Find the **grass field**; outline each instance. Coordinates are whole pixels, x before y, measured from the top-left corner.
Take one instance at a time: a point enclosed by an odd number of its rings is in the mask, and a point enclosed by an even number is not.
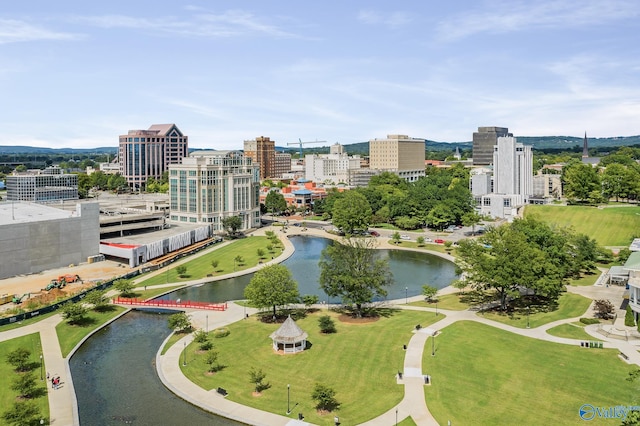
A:
[[[167,273],[163,273],[149,278],[136,284],[137,287],[150,286],[171,282],[175,282],[195,280],[207,277],[208,275],[217,276],[247,269],[256,266],[260,260],[257,254],[258,249],[264,250],[264,260],[279,256],[282,252],[282,245],[274,246],[272,252],[268,252],[267,248],[271,243],[267,237],[261,236],[252,236],[245,238],[236,240],[226,246],[220,247],[202,256],[193,259],[183,264],[187,267],[186,277],[179,277],[175,267],[170,269]],[[237,255],[242,255],[244,262],[238,265],[234,260]],[[214,259],[219,262],[218,267],[214,270],[211,263]]]
[[[469,304],[464,302],[465,298],[465,295],[461,293],[454,293],[437,297],[437,307],[436,303],[428,302],[426,300],[409,303],[410,305],[424,307],[452,310],[460,311],[468,309],[470,306]]]
[[[586,424],[578,415],[580,405],[588,403],[597,407],[636,404],[639,384],[626,381],[629,372],[637,367],[627,365],[617,357],[618,351],[611,349],[586,350],[577,346],[562,345],[528,338],[469,321],[462,321],[447,327],[436,340],[436,356],[425,353],[422,371],[432,376],[432,386],[425,386],[425,395],[428,408],[442,426],[450,420],[452,425],[531,425]],[[619,421],[610,420],[596,424],[619,424]]]
[[[578,286],[589,286],[594,285],[596,281],[597,281],[601,274],[599,270],[594,270],[594,271],[586,274],[582,274],[580,278],[574,279],[570,279],[568,283],[569,285]]]
[[[532,309],[528,317],[530,327],[533,328],[561,319],[583,316],[591,303],[591,299],[572,293],[564,293],[559,297],[557,309],[548,312]],[[515,312],[510,315],[500,314],[496,312],[488,312],[481,314],[483,317],[516,327],[526,328],[527,322],[527,311],[523,309],[519,311]]]
[[[628,246],[640,228],[640,209],[636,206],[623,206],[599,208],[595,207],[574,206],[527,205],[524,212],[525,217],[532,216],[549,223],[565,226],[571,226],[578,232],[594,238],[601,246]]]
[[[60,322],[56,327],[56,332],[59,340],[62,356],[66,357],[75,346],[86,336],[109,320],[115,317],[126,309],[119,306],[111,305],[112,310],[104,312],[98,312],[90,310],[87,315],[87,320],[85,324],[81,325],[70,325],[65,321]]]
[[[187,347],[187,367],[180,367],[192,381],[207,390],[223,386],[229,393],[228,398],[236,402],[283,415],[287,407],[287,383],[291,386],[291,405],[295,405],[292,417],[302,412],[309,423],[321,425],[333,425],[333,414],[318,415],[315,410],[311,395],[315,383],[322,383],[334,389],[338,400],[342,405],[337,412],[343,425],[358,424],[374,417],[391,408],[403,398],[403,387],[397,385],[395,375],[403,367],[404,355],[403,345],[408,343],[416,324],[427,326],[437,319],[432,313],[392,310],[388,316],[368,324],[349,324],[338,321],[336,313],[324,311],[312,314],[296,322],[309,336],[310,349],[296,355],[279,355],[274,353],[269,335],[280,326],[275,324],[264,324],[253,318],[229,325],[230,336],[212,340],[215,350],[219,351],[219,361],[227,367],[214,375],[207,375],[204,354],[196,354],[196,343]],[[267,375],[264,381],[272,385],[258,397],[252,396],[253,387],[249,380],[249,371],[251,367],[261,368]],[[336,321],[337,333],[326,335],[319,333],[318,316],[330,314]]]
[[[7,354],[19,348],[23,348],[31,351],[30,361],[33,365],[33,372],[42,388],[46,388],[47,383],[46,379],[40,382],[40,356],[41,350],[39,333],[35,333],[5,341],[0,343],[0,415],[6,411],[17,399],[17,393],[10,388],[13,382],[18,375],[10,364],[6,360]],[[46,389],[44,389],[43,395],[33,399],[41,414],[43,419],[47,420],[48,425],[49,413],[49,409]],[[6,423],[0,416],[0,425],[5,425]],[[46,370],[46,366],[43,367],[43,378]]]
[[[558,337],[576,339],[588,341],[600,341],[588,334],[584,329],[584,324],[577,322],[576,323],[564,324],[559,325],[548,330],[547,331],[548,334]]]

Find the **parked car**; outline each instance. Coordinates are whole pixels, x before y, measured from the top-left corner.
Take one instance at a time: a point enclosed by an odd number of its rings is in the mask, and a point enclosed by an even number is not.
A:
[[[437,240],[436,238],[434,242],[437,244],[444,244],[445,242],[445,240],[443,239],[438,238]]]
[[[401,237],[399,237],[403,240],[411,240],[411,238],[407,235],[401,235]]]
[[[374,230],[372,230],[371,232],[370,230],[370,235],[374,237],[378,237],[380,236],[379,232],[378,232]]]
[[[425,237],[424,240],[426,242],[432,242],[432,239],[428,237]]]

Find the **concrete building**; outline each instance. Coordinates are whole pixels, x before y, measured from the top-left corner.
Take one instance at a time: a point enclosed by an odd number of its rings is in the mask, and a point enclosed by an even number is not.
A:
[[[274,178],[280,179],[286,174],[291,171],[292,167],[291,158],[291,154],[282,152],[276,152],[275,157]]]
[[[87,203],[77,204],[75,211],[65,211],[52,207],[35,203],[17,202],[2,202],[0,206],[0,256],[2,262],[0,269],[0,279],[26,274],[32,274],[51,269],[87,262],[89,257],[99,255],[99,203]]]
[[[171,164],[179,164],[182,158],[188,156],[188,137],[179,130],[175,124],[157,124],[152,126],[147,130],[130,130],[127,135],[120,135],[119,140],[119,163],[121,175],[125,177],[131,190],[139,190],[145,187],[148,178],[160,179],[164,172],[168,171]]]
[[[349,171],[359,169],[361,162],[359,156],[348,156],[344,151],[343,146],[337,143],[330,147],[330,154],[307,154],[305,157],[305,179],[311,181],[320,182],[329,184],[348,183],[349,179]]]
[[[40,203],[78,199],[78,175],[74,174],[66,174],[57,166],[53,166],[42,170],[32,170],[22,173],[15,173],[6,177],[7,196],[7,200],[14,201],[27,201]]]
[[[259,165],[260,171],[259,180],[276,177],[275,168],[275,141],[271,141],[269,137],[260,136],[253,140],[244,140],[244,156],[252,159],[253,163]]]
[[[537,199],[542,199],[546,205],[546,203],[553,200],[558,200],[562,198],[562,184],[561,175],[557,174],[539,174],[533,177],[533,196]]]
[[[181,164],[172,165],[169,170],[170,216],[171,221],[195,224],[200,223],[208,223],[214,233],[223,231],[222,220],[227,217],[238,216],[242,218],[241,230],[260,227],[259,197],[260,169],[258,165],[253,163],[251,158],[244,156],[240,151],[197,151],[184,158]]]
[[[410,138],[406,135],[388,135],[386,139],[374,139],[369,141],[369,154],[370,168],[382,171],[386,171],[394,173],[410,182],[418,180],[421,177],[425,176],[425,139],[414,138]]]
[[[640,251],[633,251],[622,268],[629,272],[628,280],[629,292],[629,304],[634,314],[635,320],[640,320]]]
[[[363,187],[368,186],[370,181],[373,176],[380,175],[381,171],[368,168],[360,168],[356,169],[350,169],[348,172],[348,185],[352,187]]]
[[[508,132],[508,128],[496,127],[479,127],[477,132],[473,132],[473,149],[472,153],[473,159],[473,165],[488,165],[492,163],[493,159],[494,146],[497,144],[498,137],[508,137],[514,135]]]

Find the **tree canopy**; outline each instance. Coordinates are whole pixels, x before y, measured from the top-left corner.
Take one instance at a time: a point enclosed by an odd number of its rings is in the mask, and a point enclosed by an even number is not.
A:
[[[268,212],[275,213],[280,212],[286,210],[287,206],[286,201],[283,195],[276,191],[269,191],[265,199],[265,207]]]
[[[332,219],[334,225],[348,235],[352,234],[356,231],[363,231],[368,229],[370,223],[372,211],[367,199],[361,194],[356,191],[346,191],[342,197],[334,202]]]
[[[290,271],[284,265],[274,264],[262,268],[255,273],[244,291],[244,295],[251,306],[262,308],[273,307],[273,315],[276,316],[276,307],[292,303],[296,303],[299,299],[299,294],[297,282],[293,279]]]

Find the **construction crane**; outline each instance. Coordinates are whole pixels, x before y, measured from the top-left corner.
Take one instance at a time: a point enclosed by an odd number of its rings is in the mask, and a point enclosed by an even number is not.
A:
[[[288,146],[293,145],[299,145],[299,158],[302,159],[303,159],[302,155],[303,149],[303,144],[322,143],[326,143],[326,141],[317,141],[319,140],[313,141],[307,141],[303,142],[300,138],[299,141],[300,142],[287,143]]]

